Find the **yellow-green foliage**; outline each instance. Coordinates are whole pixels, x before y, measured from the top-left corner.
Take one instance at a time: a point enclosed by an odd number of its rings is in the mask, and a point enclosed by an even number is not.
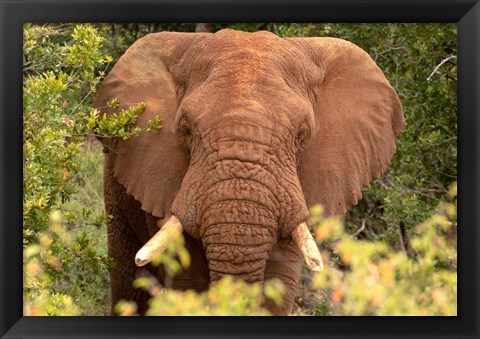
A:
[[[192,290],[183,292],[163,288],[154,277],[143,277],[135,280],[133,286],[148,291],[152,297],[147,315],[270,315],[269,311],[263,308],[262,302],[267,298],[279,304],[284,290],[282,283],[277,280],[268,281],[262,286],[258,284],[248,284],[241,280],[236,280],[230,276],[226,276],[210,288],[207,292],[199,293]],[[60,258],[54,254],[56,246],[62,246],[65,251],[78,252],[78,241],[73,241],[69,233],[65,230],[61,212],[55,210],[50,213],[50,225],[47,230],[38,235],[38,243],[26,246],[24,252],[24,315],[33,316],[54,316],[83,315],[84,312],[79,305],[84,301],[74,299],[66,293],[54,292],[56,282],[54,270],[61,273],[65,266]],[[169,278],[190,265],[190,256],[184,246],[184,238],[180,236],[170,243],[165,252],[158,256],[154,261],[154,265],[163,264]],[[122,301],[116,305],[116,310],[119,315],[136,315],[136,304],[130,301]],[[167,278],[167,284],[172,281]]]
[[[228,316],[271,315],[263,306],[262,301],[266,298],[270,299],[279,304],[285,289],[279,280],[268,280],[263,286],[259,283],[251,284],[235,279],[231,276],[226,276],[211,286],[208,291],[201,293],[191,290],[182,292],[164,288],[171,284],[171,278],[182,270],[188,268],[190,264],[190,256],[184,245],[184,238],[180,235],[168,244],[167,249],[151,262],[155,265],[163,264],[167,275],[164,287],[152,276],[139,278],[134,281],[134,287],[147,291],[152,297],[149,302],[148,316],[212,315]],[[123,300],[116,305],[115,310],[119,315],[137,315],[135,303]]]
[[[52,268],[58,271],[62,270],[62,262],[52,253],[52,242],[59,241],[66,246],[71,246],[72,243],[69,235],[62,227],[61,215],[59,211],[52,211],[50,218],[51,222],[48,230],[38,234],[39,244],[30,244],[24,250],[23,262],[24,266],[24,316],[41,316],[45,315],[54,316],[59,316],[80,315],[80,310],[70,296],[60,293],[52,292],[51,287],[54,283],[52,276],[48,272],[48,267]]]
[[[110,115],[104,115],[100,118],[100,114],[98,110],[94,109],[91,111],[86,124],[87,128],[96,135],[105,137],[109,137],[113,136],[120,137],[125,140],[139,133],[141,129],[139,127],[135,127],[134,125],[138,119],[138,115],[143,112],[146,106],[146,105],[143,101],[135,106],[122,109],[118,112],[113,113]]]
[[[25,279],[24,292],[25,313],[40,315],[74,314],[79,313],[83,315],[103,314],[107,311],[108,276],[107,271],[112,262],[105,254],[105,245],[99,246],[99,231],[107,219],[103,209],[96,208],[97,202],[92,199],[90,203],[79,207],[76,203],[86,185],[85,172],[81,173],[85,166],[87,137],[108,132],[108,136],[128,137],[129,125],[143,109],[144,105],[126,109],[109,119],[103,119],[97,114],[93,120],[88,118],[96,112],[91,107],[92,98],[112,59],[101,50],[103,39],[92,25],[39,25],[25,24],[24,28],[23,147],[23,234]],[[49,229],[49,216],[56,210],[62,219],[61,226],[68,230],[72,242],[65,243]],[[97,172],[91,169],[90,174]]]
[[[47,229],[49,211],[53,208],[61,209],[61,205],[70,199],[76,190],[75,177],[78,172],[84,137],[88,133],[85,120],[90,110],[91,99],[103,73],[96,68],[100,67],[105,68],[111,59],[100,52],[102,38],[97,34],[97,30],[89,25],[46,25],[42,26],[25,24],[24,29],[24,86],[23,90],[24,108],[23,114],[24,158],[24,202],[23,206],[24,238],[25,245],[35,241],[37,232]]]
[[[320,244],[328,244],[331,253],[324,252],[327,263],[326,268],[314,276],[314,288],[331,290],[331,300],[342,315],[384,315],[395,316],[410,315],[453,316],[457,314],[457,280],[456,265],[457,261],[456,240],[456,183],[451,188],[449,195],[452,202],[442,204],[437,213],[416,227],[412,244],[415,255],[409,256],[405,253],[392,250],[385,243],[376,241],[358,241],[346,233],[341,222],[334,219],[322,219],[321,208],[317,207],[311,211],[313,221],[316,225],[316,238]],[[345,266],[343,273],[334,267],[335,256],[340,259],[341,264]]]
[[[155,132],[159,130],[159,129],[163,127],[162,122],[162,118],[160,115],[156,115],[155,117],[148,121],[147,122],[147,131],[151,132]]]
[[[153,295],[149,303],[149,308],[146,314],[148,316],[197,316],[201,315],[208,316],[261,316],[270,315],[269,311],[262,307],[262,300],[264,300],[266,293],[262,292],[262,286],[259,284],[249,284],[241,280],[236,280],[231,276],[226,276],[211,287],[208,291],[202,293],[198,293],[193,290],[184,291],[164,290],[158,287],[154,288],[156,285],[151,279],[143,278],[141,282],[136,283],[149,290]],[[123,301],[117,304],[116,311],[121,315],[135,315],[136,307],[132,302]],[[280,295],[283,287],[278,281],[265,282],[265,291],[269,290],[269,297],[273,294],[275,299]]]

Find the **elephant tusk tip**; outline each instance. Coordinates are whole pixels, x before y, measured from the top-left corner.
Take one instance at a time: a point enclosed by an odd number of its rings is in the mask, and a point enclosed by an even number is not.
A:
[[[135,261],[136,266],[141,267],[147,264],[149,261],[145,259],[142,259],[138,257],[137,258],[136,256]]]
[[[136,266],[141,267],[149,263],[157,256],[165,250],[170,242],[179,235],[182,235],[183,228],[178,218],[172,215],[165,224],[161,225],[157,222],[157,226],[162,227],[157,232],[137,253],[135,257],[135,262]]]
[[[314,272],[319,272],[323,270],[323,263],[321,257],[320,259],[314,258],[316,259],[310,258],[311,259],[307,261],[307,265],[310,270]]]

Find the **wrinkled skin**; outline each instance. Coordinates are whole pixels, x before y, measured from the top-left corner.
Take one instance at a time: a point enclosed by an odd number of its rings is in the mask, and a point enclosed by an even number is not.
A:
[[[147,294],[131,288],[133,278],[148,271],[169,287],[201,291],[227,273],[250,282],[262,282],[271,278],[281,279],[287,290],[282,306],[278,307],[266,301],[266,305],[275,315],[285,315],[291,310],[302,265],[302,256],[290,237],[294,228],[307,219],[309,206],[322,203],[328,214],[342,214],[361,197],[360,190],[385,171],[395,151],[395,136],[405,127],[399,99],[381,71],[364,51],[343,40],[327,38],[302,38],[284,39],[267,32],[250,33],[223,30],[214,34],[170,33],[151,34],[137,41],[118,62],[104,82],[93,105],[108,115],[113,110],[105,107],[107,101],[118,97],[123,107],[144,101],[147,105],[138,122],[139,127],[145,127],[147,121],[159,114],[163,117],[163,128],[155,133],[145,131],[126,141],[109,138],[101,138],[105,151],[105,200],[107,211],[114,218],[108,223],[109,253],[117,264],[111,271],[112,304],[123,298],[136,301],[141,312],[146,309]],[[181,221],[192,260],[190,269],[177,276],[170,285],[161,268],[137,268],[134,263],[135,252],[157,231],[156,220],[166,221],[171,214]]]

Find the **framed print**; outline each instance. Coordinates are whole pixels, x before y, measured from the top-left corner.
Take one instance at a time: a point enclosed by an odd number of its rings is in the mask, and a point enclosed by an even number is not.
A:
[[[1,336],[6,338],[93,337],[422,337],[473,338],[479,336],[478,271],[479,137],[480,4],[474,0],[455,2],[446,0],[373,2],[363,1],[253,1],[2,1],[1,112]]]

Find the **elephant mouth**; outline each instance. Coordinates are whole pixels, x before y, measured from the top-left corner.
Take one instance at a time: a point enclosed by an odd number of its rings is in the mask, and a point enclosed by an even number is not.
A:
[[[136,265],[140,267],[149,263],[164,251],[169,243],[183,232],[183,227],[179,219],[173,214],[169,219],[160,229],[137,253],[135,259]],[[306,223],[302,222],[293,229],[291,236],[294,242],[300,251],[307,266],[312,271],[321,271],[323,268],[323,263],[321,255],[315,241],[310,232]]]

